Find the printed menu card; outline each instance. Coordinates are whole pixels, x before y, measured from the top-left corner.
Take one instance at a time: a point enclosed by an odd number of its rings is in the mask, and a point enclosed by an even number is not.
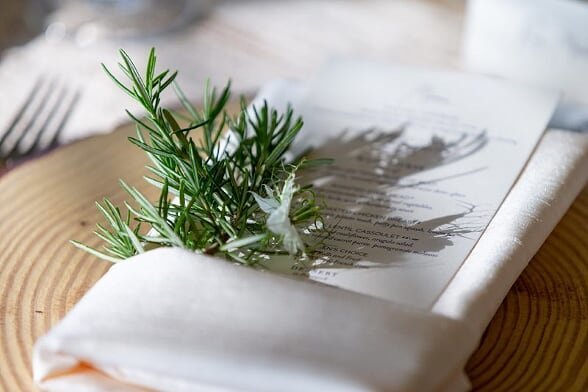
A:
[[[466,259],[523,169],[544,131],[558,100],[557,94],[484,76],[454,72],[396,66],[382,66],[355,61],[339,61],[325,68],[307,88],[295,107],[306,121],[297,146],[300,152],[311,146],[318,157],[334,158],[334,163],[304,174],[301,181],[314,183],[317,196],[325,202],[327,237],[319,239],[308,236],[307,241],[317,243],[313,257],[304,263],[295,263],[285,259],[278,263],[267,263],[270,269],[293,274],[345,289],[425,309],[430,308]],[[286,100],[289,92],[285,89],[268,98],[269,102]]]

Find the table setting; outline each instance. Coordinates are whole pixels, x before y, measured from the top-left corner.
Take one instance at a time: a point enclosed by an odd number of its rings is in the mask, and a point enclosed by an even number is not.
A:
[[[92,2],[62,1],[48,17],[43,32],[25,44],[8,49],[0,56],[0,157],[3,163],[0,179],[0,258],[2,347],[0,389],[68,391],[349,390],[581,390],[587,385],[585,351],[588,340],[585,309],[588,218],[588,96],[579,76],[588,66],[584,53],[586,5],[570,1],[543,0],[536,9],[524,1],[387,1],[253,2],[177,1],[164,10],[151,3],[134,22],[122,10],[106,18],[107,1],[95,16]],[[551,55],[566,58],[533,68],[529,65]],[[492,22],[506,14],[505,29]],[[549,24],[550,35],[538,27]]]

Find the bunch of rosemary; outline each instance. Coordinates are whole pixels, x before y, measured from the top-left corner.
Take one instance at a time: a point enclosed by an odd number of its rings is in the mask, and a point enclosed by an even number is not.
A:
[[[253,265],[276,254],[305,255],[309,245],[302,240],[300,233],[317,232],[322,229],[321,210],[310,187],[300,187],[295,182],[296,171],[307,166],[324,163],[325,160],[306,160],[300,157],[287,161],[285,156],[303,124],[302,118],[295,118],[291,108],[281,115],[264,103],[261,107],[248,110],[242,96],[239,112],[233,117],[225,110],[230,97],[230,82],[220,92],[207,83],[201,110],[191,104],[174,80],[177,74],[166,71],[156,74],[156,56],[153,48],[149,55],[145,73],[141,75],[125,51],[120,51],[122,62],[118,64],[130,83],[126,84],[117,78],[103,65],[104,70],[118,86],[145,109],[147,118],[141,119],[127,111],[136,125],[137,137],[128,139],[148,155],[152,164],[147,167],[151,174],[146,181],[160,189],[159,201],[153,204],[135,188],[121,181],[121,185],[135,203],[125,203],[128,211],[125,215],[107,199],[97,204],[110,228],[98,224],[95,234],[104,241],[104,249],[100,251],[73,240],[74,245],[105,260],[116,262],[155,247],[168,246],[179,247],[207,254],[220,254],[231,260],[247,265]],[[176,113],[160,106],[162,93],[172,85],[187,115]],[[178,123],[188,123],[184,128]]]

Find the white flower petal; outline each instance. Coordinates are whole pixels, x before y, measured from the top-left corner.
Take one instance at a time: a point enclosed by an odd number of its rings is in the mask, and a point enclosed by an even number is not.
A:
[[[253,195],[257,203],[262,210],[267,213],[271,213],[277,209],[278,207],[279,209],[280,204],[275,198],[267,197],[269,198],[264,198],[254,192],[252,192]]]
[[[280,196],[280,200],[283,207],[284,205],[286,209],[289,213],[292,198],[295,191],[294,182],[294,176],[290,176],[285,182]]]
[[[285,235],[284,234],[283,240],[284,248],[291,254],[293,255],[299,252],[304,252],[304,244],[301,239],[295,227],[290,224],[289,229]]]
[[[304,244],[300,238],[295,226],[291,222],[289,218],[290,207],[293,196],[297,189],[294,183],[294,176],[290,176],[285,182],[278,201],[273,196],[273,191],[267,187],[265,188],[266,192],[270,197],[264,198],[253,192],[255,200],[263,211],[269,214],[266,223],[267,228],[273,233],[282,237],[282,242],[285,250],[291,254],[295,254],[299,251],[304,252]]]
[[[286,233],[290,225],[289,215],[289,211],[284,208],[284,205],[280,205],[278,208],[271,212],[266,222],[268,229],[274,233],[282,235]]]

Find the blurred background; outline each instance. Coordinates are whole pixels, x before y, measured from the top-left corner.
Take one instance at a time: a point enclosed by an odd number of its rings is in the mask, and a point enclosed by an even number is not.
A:
[[[378,61],[453,67],[456,63],[463,16],[464,0],[425,1],[405,0],[394,1],[312,0],[247,1],[193,0],[2,0],[0,27],[0,130],[4,125],[2,119],[10,119],[39,79],[56,79],[70,91],[80,91],[75,107],[59,139],[64,143],[95,133],[106,133],[127,119],[123,108],[135,109],[132,103],[108,81],[100,66],[102,62],[116,70],[119,48],[126,49],[140,67],[151,47],[156,47],[161,68],[178,69],[180,83],[190,98],[198,100],[206,79],[210,78],[214,84],[224,84],[230,77],[235,92],[252,95],[266,82],[278,78],[310,79],[322,64],[336,56],[359,57]]]
[[[123,108],[134,108],[131,102],[108,81],[100,67],[100,62],[116,69],[119,48],[125,48],[140,67],[151,47],[156,47],[161,67],[180,70],[179,80],[191,99],[199,100],[205,79],[210,78],[214,84],[222,84],[231,78],[235,92],[252,95],[264,84],[275,78],[310,80],[323,63],[338,57],[355,57],[380,62],[452,68],[497,75],[551,89],[563,88],[571,107],[557,124],[571,128],[587,128],[588,78],[583,77],[588,69],[588,7],[584,1],[564,0],[277,0],[0,0],[0,130],[39,80],[54,80],[69,91],[76,91],[76,106],[59,138],[63,143],[95,133],[107,133],[126,119]]]

